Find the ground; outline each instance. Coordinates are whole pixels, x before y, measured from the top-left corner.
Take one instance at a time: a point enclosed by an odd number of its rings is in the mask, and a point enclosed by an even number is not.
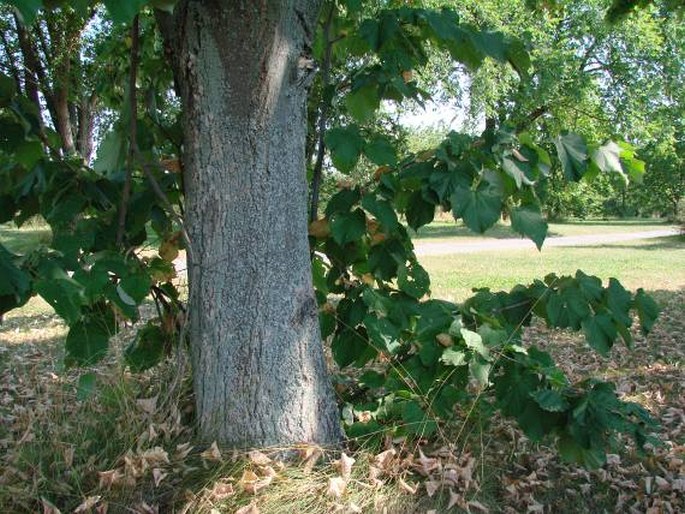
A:
[[[346,455],[302,447],[294,453],[300,457],[283,465],[274,453],[237,454],[193,440],[191,390],[174,360],[141,375],[131,375],[119,358],[135,327],[130,327],[118,334],[113,352],[103,364],[89,370],[64,370],[62,365],[64,324],[37,298],[20,310],[8,314],[0,331],[0,512],[129,512],[315,512],[448,512],[545,512],[649,512],[653,514],[685,511],[685,376],[682,369],[685,350],[685,240],[682,236],[581,248],[552,248],[539,254],[531,250],[485,251],[469,255],[423,256],[422,261],[432,274],[434,294],[462,299],[468,292],[466,286],[450,281],[453,275],[466,275],[471,285],[508,286],[509,281],[527,281],[530,275],[581,267],[606,278],[616,276],[632,288],[646,287],[664,308],[654,331],[646,339],[635,332],[636,348],[632,351],[617,345],[608,360],[588,351],[581,337],[535,324],[527,333],[527,340],[550,351],[573,378],[591,376],[614,380],[623,398],[641,403],[660,421],[660,446],[648,448],[646,455],[639,455],[630,442],[619,439],[605,466],[593,472],[560,462],[551,444],[531,444],[510,422],[483,412],[476,406],[464,406],[462,424],[435,441],[409,446],[401,441],[387,441],[385,448],[357,448],[352,441]],[[0,231],[3,243],[26,244],[26,238]],[[573,226],[555,229],[560,236],[583,230]],[[84,371],[95,373],[95,386],[82,378]]]

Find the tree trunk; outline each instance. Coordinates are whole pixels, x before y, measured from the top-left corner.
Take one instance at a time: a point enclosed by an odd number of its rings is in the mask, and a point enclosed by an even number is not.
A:
[[[306,220],[307,191],[305,176],[306,95],[305,70],[298,67],[314,31],[319,2],[315,0],[189,1],[177,5],[175,54],[185,118],[185,152],[186,222],[192,248],[188,251],[190,295],[189,304],[190,333],[197,412],[201,437],[237,447],[271,446],[307,442],[334,444],[340,440],[339,416],[326,368],[311,277]]]

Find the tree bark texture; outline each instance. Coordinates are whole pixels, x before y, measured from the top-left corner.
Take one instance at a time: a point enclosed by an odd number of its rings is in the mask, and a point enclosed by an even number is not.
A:
[[[191,348],[199,429],[204,438],[236,447],[259,447],[300,443],[336,444],[340,439],[339,415],[326,368],[311,277],[307,231],[305,161],[307,70],[300,64],[313,35],[319,0],[276,0],[196,1],[185,1],[176,7],[174,56],[184,109],[185,139],[184,158],[186,197],[186,223],[192,247],[188,253],[190,294],[189,305]]]

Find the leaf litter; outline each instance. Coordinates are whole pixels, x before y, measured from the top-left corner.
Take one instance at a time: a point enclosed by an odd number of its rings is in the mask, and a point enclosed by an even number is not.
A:
[[[495,414],[474,439],[425,441],[415,447],[395,440],[371,455],[367,450],[334,454],[312,445],[296,449],[297,463],[279,461],[280,451],[255,450],[240,454],[223,451],[217,444],[198,446],[186,421],[191,403],[161,406],[164,380],[165,367],[135,376],[122,369],[116,354],[93,370],[99,383],[98,397],[80,402],[75,399],[79,372],[60,369],[63,326],[54,316],[38,316],[27,321],[9,318],[0,328],[0,508],[4,512],[107,512],[111,505],[127,504],[129,511],[142,513],[177,512],[269,512],[269,494],[293,481],[293,467],[301,470],[301,497],[310,496],[317,512],[430,512],[430,500],[442,506],[435,512],[619,512],[676,513],[685,511],[685,378],[682,368],[685,351],[685,291],[669,293],[663,315],[646,341],[636,330],[634,351],[616,347],[606,360],[587,350],[580,336],[535,325],[527,332],[527,340],[552,353],[571,379],[590,376],[615,381],[621,398],[645,405],[662,424],[658,436],[662,442],[642,458],[630,441],[620,438],[602,469],[588,470],[562,462],[551,445],[531,442],[509,422]],[[382,498],[382,492],[391,487],[395,492]],[[396,510],[388,505],[416,506]]]

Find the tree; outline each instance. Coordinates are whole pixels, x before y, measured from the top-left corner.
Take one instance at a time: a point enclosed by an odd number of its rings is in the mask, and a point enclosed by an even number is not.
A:
[[[262,446],[301,442],[337,443],[341,435],[336,405],[326,369],[313,290],[307,238],[306,187],[304,171],[306,125],[305,110],[309,71],[306,60],[307,50],[311,45],[320,1],[302,0],[286,2],[265,2],[261,7],[251,2],[183,2],[176,6],[174,19],[163,21],[184,105],[186,223],[189,235],[190,319],[195,393],[202,435],[238,446]]]
[[[355,368],[353,387],[337,388],[347,434],[375,438],[385,436],[426,437],[454,419],[457,403],[482,400],[516,419],[531,439],[553,435],[564,458],[598,466],[613,431],[628,432],[642,445],[652,423],[643,408],[619,400],[612,385],[594,380],[572,383],[545,352],[522,346],[522,330],[536,315],[551,326],[583,331],[590,346],[605,356],[618,338],[632,345],[630,310],[637,311],[644,332],[652,327],[659,308],[642,290],[632,295],[613,279],[607,285],[580,272],[571,277],[549,276],[508,292],[479,291],[461,306],[430,297],[430,279],[418,261],[400,214],[414,230],[432,221],[437,205],[480,234],[497,222],[503,212],[511,217],[513,229],[542,246],[547,230],[535,189],[551,168],[551,156],[527,134],[490,124],[481,135],[451,133],[432,150],[399,156],[391,141],[372,124],[382,102],[424,98],[412,71],[426,65],[431,45],[473,71],[489,59],[509,65],[526,81],[531,61],[521,42],[500,32],[482,31],[461,23],[457,12],[405,6],[402,2],[329,1],[324,10],[324,36],[314,28],[319,3],[312,0],[233,2],[183,0],[170,12],[155,12],[183,105],[183,152],[180,164],[175,158],[181,144],[166,137],[175,124],[149,123],[160,112],[138,104],[141,1],[105,3],[115,23],[133,19],[127,94],[122,96],[121,119],[99,147],[97,169],[56,153],[43,125],[9,76],[0,75],[1,142],[0,223],[40,213],[53,229],[53,242],[26,255],[15,255],[0,246],[0,313],[21,305],[33,294],[41,294],[71,326],[66,341],[67,365],[90,364],[103,356],[118,320],[139,321],[138,306],[151,295],[159,314],[143,326],[125,354],[133,370],[150,368],[174,345],[184,344],[184,306],[173,284],[173,258],[185,244],[190,265],[190,341],[200,436],[236,446],[339,442],[338,414],[326,373],[317,317],[339,369]],[[604,172],[628,173],[641,167],[629,148],[615,143],[591,146],[578,134],[562,132],[553,138],[561,168],[569,181]],[[319,165],[325,153],[339,170],[347,173],[363,159],[378,166],[366,185],[342,184],[306,233],[305,157],[308,153]],[[318,121],[307,153],[305,102],[312,64],[310,51],[324,64],[326,54],[351,61],[338,69],[339,81],[319,83],[319,106],[307,112]],[[152,233],[159,239],[153,256],[139,252]]]

